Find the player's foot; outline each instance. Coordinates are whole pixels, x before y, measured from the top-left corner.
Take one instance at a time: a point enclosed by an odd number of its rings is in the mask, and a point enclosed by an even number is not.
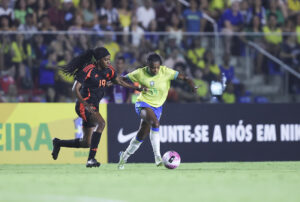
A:
[[[119,158],[118,169],[123,170],[124,169],[124,165],[126,162],[126,160],[124,158],[124,153],[122,150],[119,154],[120,160]]]
[[[60,139],[56,138],[55,137],[52,141],[53,145],[52,156],[54,160],[56,160],[58,156],[60,149],[60,147],[58,143]]]
[[[163,164],[161,156],[155,156],[155,163],[157,167],[164,165]]]
[[[101,165],[100,162],[99,162],[95,159],[91,159],[87,161],[86,166],[87,167],[91,168],[92,167],[99,167]]]

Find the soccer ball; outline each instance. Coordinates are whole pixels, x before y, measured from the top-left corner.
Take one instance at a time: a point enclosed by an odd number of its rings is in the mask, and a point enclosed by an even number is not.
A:
[[[180,155],[175,151],[167,151],[163,156],[162,160],[164,164],[165,167],[169,169],[173,169],[177,168],[180,164],[181,160]]]

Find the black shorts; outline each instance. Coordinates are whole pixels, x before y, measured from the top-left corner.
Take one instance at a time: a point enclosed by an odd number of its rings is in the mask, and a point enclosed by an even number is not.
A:
[[[87,110],[86,109],[82,103],[78,102],[76,102],[76,104],[75,109],[78,116],[82,118],[82,123],[83,127],[89,128],[97,126],[96,125],[96,124],[94,120],[93,121],[91,113]],[[99,111],[99,107],[94,106],[96,111]]]

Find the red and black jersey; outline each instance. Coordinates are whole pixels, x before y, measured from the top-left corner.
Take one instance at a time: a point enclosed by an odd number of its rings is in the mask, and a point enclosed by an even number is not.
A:
[[[96,106],[98,106],[101,99],[103,98],[107,81],[109,81],[114,80],[117,76],[115,71],[112,66],[109,67],[102,70],[98,70],[94,64],[89,64],[81,71],[77,74],[75,79],[82,84],[82,87],[80,91],[81,95],[87,103],[90,103]]]

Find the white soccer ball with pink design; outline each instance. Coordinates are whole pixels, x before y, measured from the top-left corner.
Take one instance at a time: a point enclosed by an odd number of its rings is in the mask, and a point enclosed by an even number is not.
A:
[[[167,151],[163,156],[162,160],[164,164],[165,167],[169,169],[173,169],[177,168],[180,164],[181,160],[180,155],[175,151]]]

